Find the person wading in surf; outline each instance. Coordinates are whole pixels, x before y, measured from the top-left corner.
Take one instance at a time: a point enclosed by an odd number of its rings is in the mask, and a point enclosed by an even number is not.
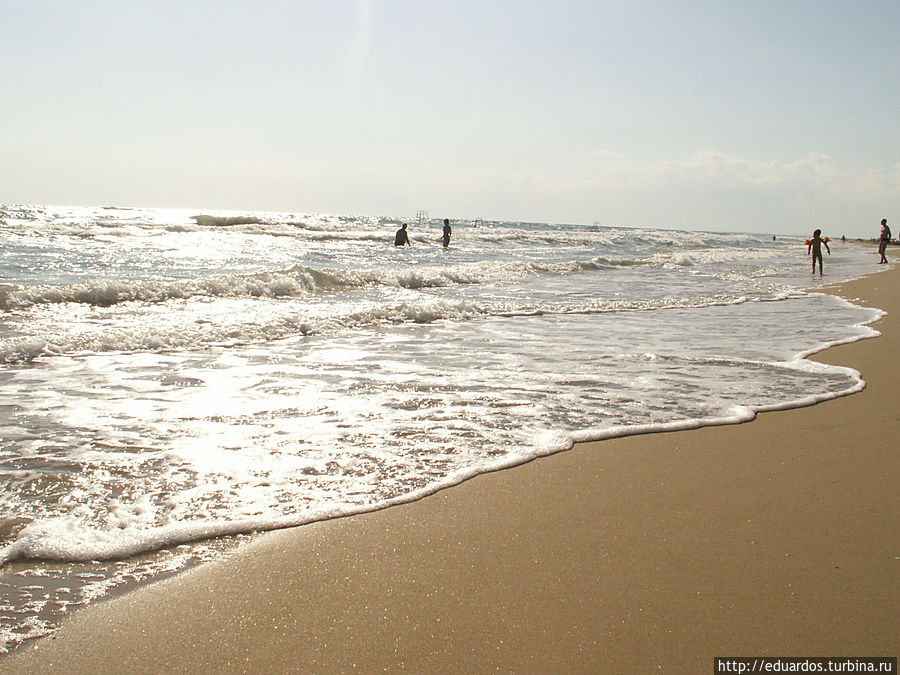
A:
[[[830,256],[830,249],[826,239],[821,238],[821,229],[816,229],[813,234],[813,238],[808,241],[808,256],[812,251],[812,273],[815,274],[816,262],[818,260],[820,277],[824,273],[822,272],[823,258],[821,248],[823,243]]]
[[[395,237],[394,246],[403,246],[405,245],[411,247],[411,245],[408,234],[407,229],[407,225],[405,222],[400,229],[396,232]]]

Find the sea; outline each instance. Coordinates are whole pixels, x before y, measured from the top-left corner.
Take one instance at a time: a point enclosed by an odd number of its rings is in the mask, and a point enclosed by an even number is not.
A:
[[[876,272],[874,251],[832,238],[823,278],[812,274],[804,236],[667,230],[453,218],[450,245],[441,243],[442,216],[385,217],[273,212],[2,205],[0,215],[0,652],[53,632],[72,610],[229,554],[259,532],[379,509],[421,498],[475,476],[569,449],[575,442],[752,420],[758,412],[804,406],[860,391],[865,383],[854,370],[815,363],[805,357],[832,345],[870,337],[880,312],[818,291],[819,287]],[[394,232],[408,222],[411,246],[394,247]]]

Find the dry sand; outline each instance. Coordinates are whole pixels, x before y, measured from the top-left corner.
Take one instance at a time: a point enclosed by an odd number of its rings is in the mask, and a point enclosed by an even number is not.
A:
[[[711,673],[714,655],[895,656],[900,652],[900,513],[898,509],[900,406],[897,365],[900,360],[900,270],[891,270],[838,288],[840,295],[890,312],[875,326],[884,336],[824,351],[823,360],[861,370],[868,384],[864,392],[807,408],[764,414],[749,424],[640,436],[590,444],[510,470],[485,475],[414,504],[261,536],[236,555],[76,613],[53,639],[39,640],[0,662],[3,672],[358,672]]]

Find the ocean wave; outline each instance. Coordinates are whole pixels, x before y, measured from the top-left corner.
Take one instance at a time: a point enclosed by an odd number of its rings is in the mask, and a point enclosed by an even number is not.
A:
[[[241,296],[264,297],[294,296],[314,290],[311,275],[283,273],[261,273],[253,275],[230,275],[162,282],[123,280],[102,280],[66,285],[7,286],[0,288],[0,309],[22,309],[37,305],[75,303],[104,307],[130,302],[158,303],[174,299],[186,299],[198,296],[227,297]]]
[[[369,288],[379,286],[408,289],[420,289],[479,284],[510,283],[536,274],[565,274],[601,267],[594,262],[575,262],[565,263],[531,263],[503,262],[475,263],[453,267],[429,266],[396,269],[346,270],[320,269],[298,266],[288,270],[162,281],[119,279],[102,279],[74,284],[21,286],[6,284],[0,285],[0,310],[20,310],[39,305],[77,303],[100,307],[107,307],[128,302],[159,303],[175,299],[188,299],[199,296],[216,297],[296,297],[325,292]]]
[[[23,205],[16,205],[0,204],[0,219],[9,219],[23,221],[34,221],[42,219],[45,211],[42,207]]]
[[[67,356],[117,352],[153,352],[269,343],[304,336],[329,336],[376,327],[406,324],[428,324],[441,321],[464,322],[492,317],[592,314],[653,311],[744,304],[749,298],[742,296],[715,295],[690,298],[624,299],[585,297],[562,303],[555,299],[479,300],[468,298],[449,299],[427,294],[395,302],[373,301],[361,303],[284,303],[273,301],[259,305],[238,299],[231,308],[217,310],[214,303],[193,303],[155,306],[152,310],[137,308],[129,321],[120,316],[114,325],[80,321],[74,314],[71,320],[58,317],[51,326],[40,322],[26,322],[19,333],[0,339],[0,364],[30,363],[41,357]]]
[[[610,258],[608,257],[597,257],[592,262],[593,265],[599,268],[606,268],[629,267],[641,266],[650,264],[646,259],[621,257]]]
[[[501,455],[483,457],[480,461],[458,466],[408,490],[389,493],[394,495],[372,501],[327,503],[306,510],[280,513],[276,510],[252,516],[238,515],[234,518],[196,518],[188,520],[165,519],[156,525],[151,501],[143,497],[130,504],[113,500],[106,520],[94,521],[87,515],[92,509],[65,515],[10,519],[0,523],[0,568],[17,561],[78,562],[128,559],[133,556],[213,538],[298,526],[318,521],[367,512],[414,501],[487,472],[519,465],[532,459],[566,450],[576,442],[598,441],[625,436],[740,423],[753,420],[759,412],[803,407],[860,391],[865,385],[857,371],[798,359],[789,363],[761,363],[737,359],[691,358],[672,354],[617,354],[616,360],[661,361],[671,365],[716,368],[778,371],[792,381],[795,374],[806,372],[832,377],[832,385],[812,394],[802,394],[788,388],[782,398],[764,398],[754,403],[737,403],[724,400],[714,408],[693,416],[668,415],[654,421],[604,424],[602,416],[565,430],[536,429],[531,446],[512,449]]]
[[[191,217],[198,225],[206,227],[223,227],[239,225],[250,225],[263,223],[264,221],[258,217],[254,216],[219,216],[202,214]]]

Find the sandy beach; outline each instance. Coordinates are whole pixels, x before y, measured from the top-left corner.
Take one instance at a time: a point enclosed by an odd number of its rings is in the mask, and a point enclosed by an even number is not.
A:
[[[761,415],[752,423],[631,437],[589,444],[509,470],[487,474],[417,502],[373,513],[262,535],[231,557],[75,613],[54,638],[35,641],[0,661],[0,671],[12,673],[319,672],[711,673],[714,656],[896,656],[900,651],[900,514],[898,510],[900,406],[897,363],[900,350],[900,271],[893,269],[831,290],[843,297],[889,312],[874,326],[883,336],[830,349],[816,358],[859,370],[868,384],[863,392],[810,407]]]

